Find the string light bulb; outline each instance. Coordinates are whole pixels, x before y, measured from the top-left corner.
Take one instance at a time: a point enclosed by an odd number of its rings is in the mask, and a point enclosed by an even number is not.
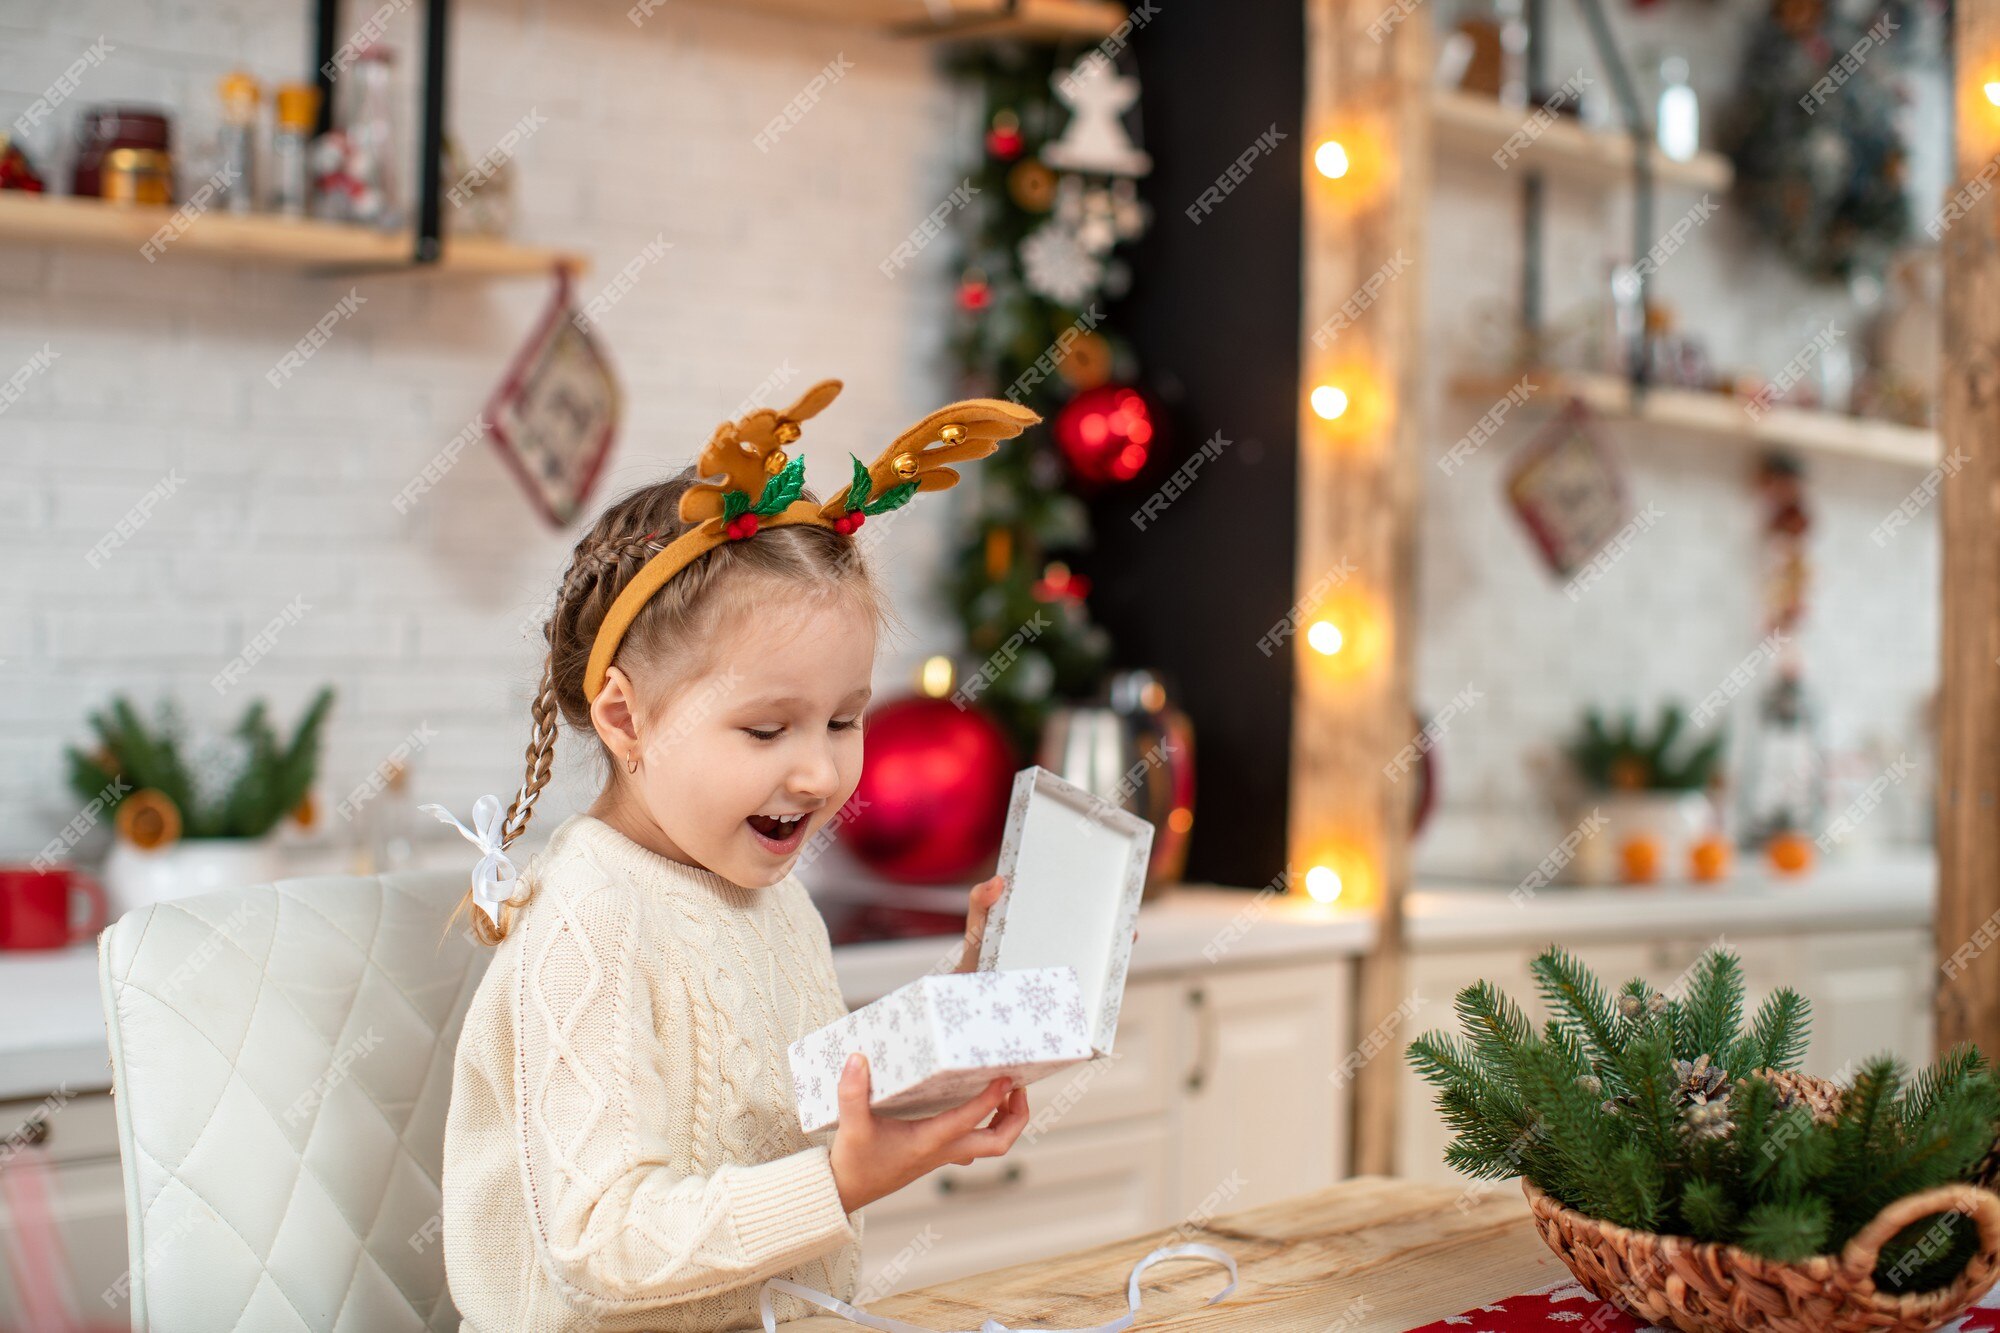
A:
[[[952,692],[955,674],[954,666],[949,656],[935,655],[924,660],[919,673],[919,690],[924,696],[932,698],[943,698]]]
[[[1338,139],[1328,139],[1319,144],[1314,154],[1314,164],[1322,175],[1330,179],[1341,179],[1347,175],[1350,167],[1350,161],[1346,147]]]
[[[1331,904],[1340,897],[1344,887],[1340,877],[1329,865],[1313,865],[1306,873],[1305,882],[1307,894],[1317,902]]]
[[[1337,420],[1345,414],[1349,405],[1349,396],[1342,388],[1328,384],[1323,384],[1313,389],[1310,396],[1311,405],[1316,414],[1327,421]]]
[[[1314,622],[1308,629],[1307,640],[1310,646],[1322,654],[1330,656],[1339,652],[1344,645],[1345,638],[1341,630],[1327,619]]]
[[[2000,81],[1989,81],[1984,84],[1983,90],[1990,103],[2000,107]]]

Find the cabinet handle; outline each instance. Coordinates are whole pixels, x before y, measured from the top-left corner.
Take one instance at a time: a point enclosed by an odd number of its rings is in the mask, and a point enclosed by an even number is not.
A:
[[[1197,1041],[1195,1064],[1186,1077],[1186,1086],[1189,1091],[1199,1091],[1205,1085],[1213,1055],[1214,1021],[1212,1011],[1208,1008],[1204,989],[1196,986],[1187,993],[1188,1003],[1197,1010]]]
[[[1019,1162],[1009,1162],[1001,1172],[986,1179],[967,1179],[950,1173],[940,1172],[937,1181],[938,1192],[943,1195],[987,1193],[1016,1186],[1024,1179],[1024,1168]]]

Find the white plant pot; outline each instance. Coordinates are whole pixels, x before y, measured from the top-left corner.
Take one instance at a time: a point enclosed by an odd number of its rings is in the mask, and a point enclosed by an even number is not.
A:
[[[122,838],[116,838],[104,868],[104,884],[110,899],[113,919],[136,908],[217,889],[243,887],[272,882],[282,876],[282,863],[273,838],[185,838],[158,850],[141,850]]]
[[[1646,791],[1608,793],[1600,804],[1608,823],[1602,834],[1609,852],[1613,879],[1623,879],[1622,849],[1628,839],[1638,836],[1650,837],[1658,846],[1660,858],[1656,882],[1690,879],[1690,857],[1694,844],[1716,828],[1716,812],[1713,802],[1704,791]]]

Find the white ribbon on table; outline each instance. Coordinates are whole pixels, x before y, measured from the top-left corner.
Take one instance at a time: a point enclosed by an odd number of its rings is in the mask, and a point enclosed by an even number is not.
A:
[[[434,803],[418,806],[419,811],[432,813],[442,822],[450,823],[483,854],[471,873],[474,902],[489,916],[496,927],[500,924],[500,908],[511,895],[511,890],[503,887],[518,880],[518,871],[506,854],[503,842],[502,810],[497,796],[488,794],[477,799],[473,810],[474,828],[468,828],[445,807]]]
[[[1158,1247],[1135,1264],[1128,1281],[1129,1312],[1107,1323],[1074,1329],[1013,1329],[988,1316],[979,1328],[965,1333],[1116,1333],[1133,1325],[1141,1305],[1139,1275],[1153,1263],[1179,1257],[1203,1258],[1227,1267],[1231,1280],[1204,1304],[1211,1305],[1227,1297],[1237,1284],[1237,1266],[1233,1257],[1217,1246],[1204,1243],[1187,1243]],[[936,1333],[940,1331],[891,1318],[869,1314],[849,1303],[814,1289],[780,1278],[768,1279],[760,1293],[760,1312],[765,1333],[776,1333],[777,1325],[770,1299],[775,1288],[860,1324],[889,1333]]]

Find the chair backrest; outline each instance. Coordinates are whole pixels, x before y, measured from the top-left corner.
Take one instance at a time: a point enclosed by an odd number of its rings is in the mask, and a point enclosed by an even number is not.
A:
[[[475,944],[464,920],[446,934],[446,921],[468,882],[459,871],[295,879],[203,894],[132,910],[100,934],[99,955],[127,1209],[133,1327],[164,1333],[278,1329],[458,1330],[460,1320],[446,1286],[440,1225],[442,1144],[458,1033],[491,950]]]

